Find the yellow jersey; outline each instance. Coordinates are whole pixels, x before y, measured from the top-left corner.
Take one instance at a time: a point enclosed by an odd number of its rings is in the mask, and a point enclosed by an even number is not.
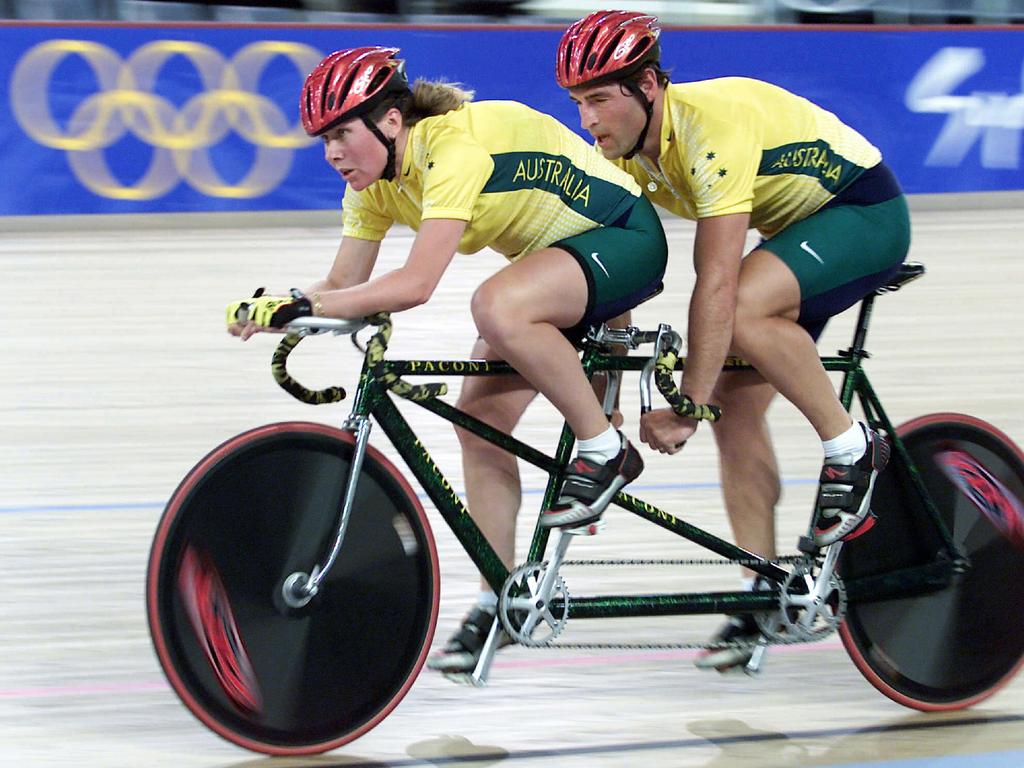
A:
[[[625,219],[642,193],[634,178],[592,150],[589,144],[554,118],[516,102],[507,101],[468,102],[446,114],[423,119],[410,128],[400,171],[392,181],[379,180],[361,191],[346,189],[343,200],[344,235],[379,242],[395,221],[417,230],[424,219],[461,219],[468,223],[457,251],[471,254],[488,246],[512,260],[566,238]]]
[[[749,211],[752,225],[767,238],[818,210],[868,169],[882,162],[879,150],[832,113],[778,86],[749,78],[732,77],[669,85],[665,93],[660,156],[656,164],[641,156],[615,161],[638,181],[652,202],[688,220]]]

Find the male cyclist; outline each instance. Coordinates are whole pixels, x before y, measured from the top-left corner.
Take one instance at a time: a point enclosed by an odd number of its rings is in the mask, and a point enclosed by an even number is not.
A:
[[[874,521],[869,506],[874,480],[888,460],[888,446],[884,438],[849,418],[820,362],[815,344],[827,321],[891,278],[907,255],[910,237],[908,210],[898,183],[877,148],[831,113],[777,86],[741,76],[674,84],[660,65],[659,24],[654,16],[620,11],[597,11],[569,26],[559,44],[555,77],[577,105],[582,126],[594,137],[600,151],[634,176],[650,200],[670,212],[697,222],[693,257],[696,278],[688,313],[687,362],[680,390],[695,401],[720,404],[724,416],[713,428],[719,450],[724,501],[737,544],[767,557],[775,556],[774,507],[780,496],[779,475],[765,417],[770,400],[779,391],[805,415],[823,441],[824,463],[810,536],[819,547],[866,533]],[[661,408],[642,417],[640,437],[657,451],[674,455],[693,434],[699,423]],[[724,669],[745,664],[751,652],[735,645],[700,657],[698,667]],[[721,629],[715,641],[753,640],[759,633],[751,616],[736,616]],[[750,361],[757,370],[719,375],[729,353]],[[765,239],[744,257],[748,229],[755,228]]]

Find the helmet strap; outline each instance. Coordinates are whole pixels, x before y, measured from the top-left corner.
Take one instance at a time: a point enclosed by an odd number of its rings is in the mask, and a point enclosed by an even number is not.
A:
[[[381,174],[381,178],[386,181],[392,181],[396,175],[396,144],[394,139],[388,139],[378,127],[365,115],[361,118],[366,126],[387,149],[387,160]]]
[[[630,151],[623,155],[624,159],[632,159],[637,153],[641,151],[645,143],[652,119],[653,111],[653,102],[648,99],[637,83],[631,80],[620,81],[620,86],[624,88],[639,101],[645,112],[646,117],[644,125],[639,135],[636,143]]]

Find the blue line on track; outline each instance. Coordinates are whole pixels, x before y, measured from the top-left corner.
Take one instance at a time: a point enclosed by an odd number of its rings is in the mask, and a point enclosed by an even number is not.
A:
[[[0,506],[0,514],[13,513],[26,513],[81,512],[127,510],[161,509],[165,506],[165,502],[126,502],[124,503],[80,504],[55,504],[33,505]]]
[[[0,506],[0,514],[21,513],[88,512],[101,511],[162,509],[167,502],[123,502],[121,503],[20,505]],[[636,495],[653,492],[677,491],[714,490],[720,489],[720,482],[700,482],[696,483],[656,484],[631,486],[627,491]],[[815,484],[818,480],[808,479],[791,479],[782,481],[783,486],[801,486]],[[544,491],[543,487],[523,490],[523,496],[541,495]],[[417,493],[417,497],[422,501],[428,499],[425,493]],[[459,495],[464,499],[464,493]]]
[[[892,761],[879,761],[835,764],[818,768],[1019,768],[1024,765],[1024,750],[1014,750],[1012,751],[990,752],[932,757],[908,758]]]

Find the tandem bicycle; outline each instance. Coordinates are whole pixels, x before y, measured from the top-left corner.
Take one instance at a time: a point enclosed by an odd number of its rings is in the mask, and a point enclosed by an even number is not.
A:
[[[188,473],[171,496],[154,535],[147,572],[147,615],[156,655],[176,695],[203,724],[236,745],[275,756],[325,752],[354,740],[382,721],[411,688],[428,654],[438,614],[440,569],[430,522],[406,475],[368,442],[372,423],[378,426],[498,597],[498,613],[471,681],[483,685],[502,634],[531,648],[551,645],[577,621],[592,618],[753,613],[763,636],[752,651],[751,666],[771,644],[810,642],[836,632],[857,668],[879,692],[906,706],[925,711],[963,709],[989,696],[1011,679],[1024,659],[1024,453],[1004,433],[977,418],[957,413],[933,413],[894,427],[863,369],[867,332],[875,299],[924,274],[923,265],[905,264],[889,284],[862,300],[850,348],[822,360],[826,370],[842,373],[840,399],[849,410],[856,400],[868,424],[891,441],[890,465],[876,480],[872,505],[879,518],[871,534],[820,549],[804,536],[791,556],[767,561],[627,492],[618,492],[613,504],[758,575],[761,590],[613,595],[569,595],[560,572],[572,541],[594,527],[550,532],[536,524],[526,562],[508,572],[394,402],[401,396],[548,473],[540,511],[556,500],[575,440],[566,425],[551,456],[445,403],[443,384],[409,384],[406,376],[498,376],[515,372],[504,362],[477,360],[388,360],[385,354],[392,327],[386,314],[358,322],[307,317],[293,322],[273,355],[273,376],[288,393],[307,403],[337,402],[346,395],[341,388],[308,390],[287,373],[286,358],[305,335],[352,335],[370,324],[378,329],[368,340],[350,414],[340,427],[307,422],[271,423],[237,435],[213,450]],[[606,374],[605,410],[610,415],[624,372],[639,373],[642,408],[651,408],[652,382],[672,402],[679,397],[671,373],[683,367],[678,334],[664,324],[658,330],[592,328],[580,360],[587,375]],[[726,369],[750,367],[730,358]],[[628,354],[651,344],[652,354]]]

